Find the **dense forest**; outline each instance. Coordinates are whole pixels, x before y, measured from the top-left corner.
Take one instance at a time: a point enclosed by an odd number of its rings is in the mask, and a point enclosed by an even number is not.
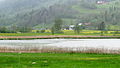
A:
[[[63,21],[63,26],[79,23],[90,23],[89,25],[85,25],[87,26],[86,29],[97,29],[99,23],[104,22],[107,24],[107,29],[118,30],[120,29],[119,27],[120,25],[120,1],[118,0],[1,0],[0,3],[0,25],[2,29],[3,27],[3,26],[8,28],[13,27],[13,28],[16,27],[31,27],[35,29],[47,28],[51,28],[53,24],[55,19],[58,18],[62,19]]]

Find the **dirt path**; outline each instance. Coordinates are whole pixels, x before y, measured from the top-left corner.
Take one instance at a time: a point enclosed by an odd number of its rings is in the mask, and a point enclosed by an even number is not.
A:
[[[56,35],[58,36],[52,35],[48,35],[50,36],[0,36],[0,39],[17,39],[18,38],[25,39],[23,38],[28,39],[36,39],[49,38],[120,38],[120,36],[86,36],[72,35]]]

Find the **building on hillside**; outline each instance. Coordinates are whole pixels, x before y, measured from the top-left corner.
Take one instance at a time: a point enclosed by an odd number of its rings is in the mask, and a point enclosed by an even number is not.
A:
[[[92,24],[90,22],[86,23],[82,23],[84,24],[82,25],[89,26]]]
[[[76,25],[70,25],[69,28],[69,30],[74,30],[75,26]],[[79,26],[85,25],[82,23],[78,23]]]
[[[75,26],[76,25],[67,25],[69,26],[65,26],[64,25],[63,30],[74,30]],[[85,25],[82,23],[78,23],[79,26]]]
[[[101,1],[97,1],[97,4],[105,4],[107,2],[105,1],[99,0]]]
[[[75,25],[70,25],[69,28],[69,30],[74,30]]]
[[[83,23],[85,29],[89,29],[93,26],[91,22],[85,22],[87,23]]]
[[[69,25],[64,25],[62,28],[62,30],[69,30]]]
[[[77,24],[80,26],[84,24],[82,23]]]
[[[63,30],[74,30],[75,25],[67,25],[63,27]]]

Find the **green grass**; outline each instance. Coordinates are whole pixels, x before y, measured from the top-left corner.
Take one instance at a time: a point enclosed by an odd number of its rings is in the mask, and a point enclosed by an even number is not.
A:
[[[78,5],[74,5],[76,6],[72,6],[72,8],[80,12],[81,13],[85,13],[89,14],[90,13],[95,13],[93,14],[97,13],[100,13],[100,10],[96,9],[92,9],[94,10],[84,8]]]
[[[103,8],[101,9],[112,7],[112,6],[117,7],[119,8],[120,6],[120,1],[118,0],[114,1],[104,4],[100,5],[97,5],[97,8]]]
[[[63,20],[63,24],[66,25],[76,24],[78,22],[76,20],[78,19],[74,19],[64,18],[61,20]]]
[[[33,36],[46,35],[51,35],[51,33],[0,33],[0,36]]]
[[[120,65],[119,66],[120,60],[120,55],[103,54],[81,54],[75,53],[77,54],[67,53],[57,53],[59,54],[51,53],[27,53],[29,54],[25,53],[20,54],[14,53],[0,53],[0,68],[57,68],[55,67],[60,68],[118,68]],[[36,64],[31,64],[34,63]]]

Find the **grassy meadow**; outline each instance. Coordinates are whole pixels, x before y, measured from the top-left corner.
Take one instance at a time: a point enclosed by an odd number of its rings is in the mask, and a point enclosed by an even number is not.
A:
[[[106,54],[91,54],[87,53],[89,54],[77,53],[0,53],[0,68],[57,68],[55,67],[60,68],[118,68],[120,65],[119,66],[120,60],[120,55]]]

